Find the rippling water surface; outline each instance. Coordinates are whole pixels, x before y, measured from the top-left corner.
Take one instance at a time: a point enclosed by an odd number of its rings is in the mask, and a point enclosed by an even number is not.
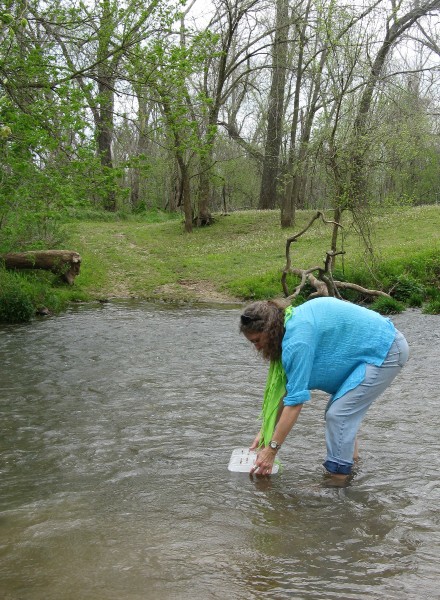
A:
[[[257,431],[266,367],[238,333],[238,310],[213,308],[162,309],[145,304],[118,303],[96,308],[81,307],[57,318],[0,328],[1,397],[0,484],[0,594],[6,600],[145,600],[272,599],[319,600],[440,598],[439,578],[440,572],[440,412],[439,408],[440,318],[411,310],[393,319],[411,344],[411,359],[390,390],[369,411],[360,435],[361,459],[359,471],[349,488],[327,488],[320,466],[324,456],[324,394],[315,394],[280,452],[284,472],[267,480],[251,480],[247,475],[228,473],[227,466],[232,448],[250,444]]]

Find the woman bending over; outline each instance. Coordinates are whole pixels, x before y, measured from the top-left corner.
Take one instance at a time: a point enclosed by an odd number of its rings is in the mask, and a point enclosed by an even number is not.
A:
[[[251,448],[259,450],[254,470],[260,475],[270,475],[277,452],[297,420],[304,403],[311,399],[310,390],[322,390],[330,395],[325,414],[325,432],[327,451],[324,467],[331,476],[344,479],[351,473],[355,455],[356,435],[364,415],[371,404],[391,383],[408,359],[408,345],[404,337],[388,319],[371,310],[334,298],[316,298],[297,307],[281,308],[273,301],[258,301],[245,308],[240,320],[240,331],[271,364],[266,392],[275,393],[275,415],[271,425],[257,435]]]

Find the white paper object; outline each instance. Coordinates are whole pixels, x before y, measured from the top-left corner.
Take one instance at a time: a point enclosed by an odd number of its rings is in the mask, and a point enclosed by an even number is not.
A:
[[[228,470],[232,472],[236,472],[249,473],[251,469],[255,464],[255,461],[257,457],[257,453],[246,448],[238,448],[233,450],[228,466]],[[272,469],[272,474],[276,474],[279,469],[279,465],[275,463]]]

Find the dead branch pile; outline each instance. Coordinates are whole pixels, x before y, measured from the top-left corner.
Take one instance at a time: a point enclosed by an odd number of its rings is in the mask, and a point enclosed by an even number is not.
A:
[[[302,269],[292,266],[291,251],[291,247],[292,243],[297,241],[312,225],[319,218],[326,224],[330,224],[336,227],[342,228],[342,225],[334,221],[329,221],[325,219],[323,213],[318,211],[313,217],[309,223],[302,231],[287,239],[286,244],[286,264],[283,270],[281,281],[285,297],[286,304],[290,304],[293,299],[299,295],[306,285],[308,283],[316,290],[309,295],[309,299],[320,296],[329,296],[341,298],[339,290],[350,289],[368,296],[381,296],[390,298],[390,295],[380,290],[370,290],[353,283],[334,280],[332,271],[335,257],[346,253],[343,251],[327,251],[323,267],[319,266],[314,266],[306,269]],[[289,274],[294,274],[300,278],[300,282],[291,293],[288,288],[287,279]]]

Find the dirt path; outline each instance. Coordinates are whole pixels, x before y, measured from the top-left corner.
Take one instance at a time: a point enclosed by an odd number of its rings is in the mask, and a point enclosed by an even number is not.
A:
[[[231,304],[241,305],[244,302],[238,298],[231,296],[226,293],[216,290],[214,285],[210,282],[205,280],[200,281],[188,279],[183,279],[175,283],[162,285],[153,292],[155,296],[162,297],[179,301],[191,301],[208,303]]]

